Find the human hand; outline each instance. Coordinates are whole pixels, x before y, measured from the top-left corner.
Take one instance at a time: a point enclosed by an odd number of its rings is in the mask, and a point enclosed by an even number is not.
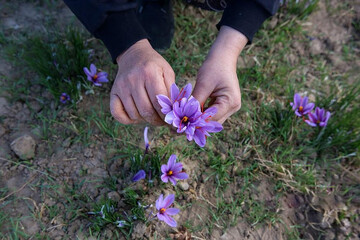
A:
[[[247,42],[247,38],[239,32],[227,26],[222,26],[220,32],[207,57],[201,68],[199,69],[196,84],[192,95],[203,105],[210,96],[210,106],[216,107],[218,111],[216,115],[212,117],[212,120],[222,123],[234,113],[240,109],[241,105],[241,96],[239,84],[236,71],[236,66],[238,57],[241,51]]]
[[[156,99],[156,95],[161,94],[168,96],[170,87],[175,81],[175,75],[173,70],[164,58],[153,49],[147,39],[143,39],[134,44],[130,48],[117,58],[118,68],[117,75],[111,90],[110,99],[110,107],[111,113],[115,119],[124,124],[132,124],[146,122],[155,125],[164,125],[164,116],[161,112],[161,108]]]

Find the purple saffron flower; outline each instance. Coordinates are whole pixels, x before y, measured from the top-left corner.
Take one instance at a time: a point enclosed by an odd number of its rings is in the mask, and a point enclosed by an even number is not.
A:
[[[178,214],[180,211],[179,209],[175,208],[169,208],[172,204],[175,198],[174,194],[172,194],[168,195],[164,200],[163,198],[163,194],[161,194],[159,198],[156,201],[156,207],[158,211],[157,216],[159,220],[163,221],[172,227],[176,227],[177,226],[177,222],[171,217],[169,216]]]
[[[316,107],[315,112],[316,113],[308,113],[308,115],[309,119],[304,121],[307,123],[307,124],[313,127],[319,126],[321,127],[325,127],[331,115],[331,113],[330,112],[325,110],[318,107]]]
[[[174,103],[179,101],[183,98],[189,99],[188,98],[190,97],[192,90],[192,86],[190,83],[180,90],[179,89],[175,83],[171,85],[170,93],[171,99],[164,95],[160,94],[156,96],[158,101],[158,102],[162,108],[161,110],[164,115],[165,113],[165,120],[168,124],[172,124],[173,116],[172,112],[173,110],[173,105]]]
[[[215,121],[210,121],[210,118],[215,115],[217,111],[216,107],[211,107],[207,109],[198,117],[202,120],[197,123],[197,124],[195,128],[195,131],[193,135],[189,134],[187,134],[187,139],[190,141],[195,140],[196,144],[197,144],[201,147],[204,147],[206,143],[206,138],[210,136],[209,132],[210,133],[220,132],[223,128],[223,126],[219,123]]]
[[[314,103],[308,103],[308,97],[301,97],[297,92],[294,96],[294,102],[290,104],[295,112],[296,115],[300,117],[305,115],[312,111],[315,105]]]
[[[91,81],[94,85],[98,86],[102,86],[102,84],[100,83],[108,82],[107,76],[109,75],[107,73],[102,71],[98,72],[96,66],[93,64],[90,65],[90,70],[86,67],[83,68],[84,71],[86,75],[88,80]]]
[[[145,152],[147,152],[150,146],[150,143],[148,139],[148,127],[145,127],[144,132],[144,136],[145,148]]]
[[[187,179],[188,177],[188,175],[182,170],[183,168],[183,164],[181,163],[176,163],[176,155],[172,154],[168,160],[168,163],[161,166],[162,176],[161,175],[161,180],[166,183],[170,180],[175,187],[176,184],[176,180],[183,179]]]
[[[195,128],[200,121],[203,119],[200,117],[202,114],[200,110],[200,105],[198,101],[193,97],[188,98],[190,99],[183,98],[180,102],[175,102],[173,106],[174,106],[173,113],[171,117],[169,118],[173,118],[173,126],[178,128],[177,132],[180,133],[184,132],[188,135],[193,135],[195,131]]]
[[[132,179],[133,182],[136,182],[140,180],[145,178],[146,174],[144,170],[141,170],[135,174]]]
[[[66,93],[62,93],[60,96],[60,102],[64,104],[66,104],[69,100],[70,102],[70,96]]]

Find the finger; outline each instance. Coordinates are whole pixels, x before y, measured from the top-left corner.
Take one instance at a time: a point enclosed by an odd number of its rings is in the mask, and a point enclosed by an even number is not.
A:
[[[192,95],[198,100],[201,106],[203,106],[214,90],[214,86],[207,84],[207,85],[201,81],[197,81],[195,85],[195,87]]]
[[[120,98],[126,112],[130,119],[137,122],[141,122],[144,121],[144,120],[139,113],[135,103],[132,96],[130,95],[122,95]]]
[[[119,97],[115,94],[111,94],[110,99],[110,110],[113,117],[118,121],[123,124],[133,124],[134,122],[134,121],[130,119],[130,118],[125,111],[124,107]]]
[[[136,94],[133,95],[134,101],[137,108],[141,116],[145,121],[157,126],[160,126],[165,124],[161,117],[158,114],[155,109],[154,109],[152,104],[145,89],[146,88],[141,87],[137,89]]]
[[[211,119],[211,120],[220,122],[221,123],[225,122],[227,118],[228,118],[233,114],[239,110],[241,106],[241,97],[233,97],[233,98],[222,96],[220,96],[215,99],[214,103],[209,107],[216,107],[217,109],[217,113]]]
[[[154,84],[149,81],[146,81],[145,85],[146,91],[149,97],[151,103],[153,107],[161,118],[162,119],[164,119],[165,116],[164,115],[161,111],[161,107],[157,100],[156,95],[161,94],[168,96],[169,96],[167,88],[164,83],[164,79],[160,79],[156,82],[159,84]],[[165,76],[163,75],[158,75],[156,76],[162,78]]]
[[[169,65],[169,68],[164,68],[163,70],[164,72],[163,77],[165,81],[165,85],[168,93],[166,96],[170,96],[170,89],[172,84],[175,83],[175,74],[172,68]]]

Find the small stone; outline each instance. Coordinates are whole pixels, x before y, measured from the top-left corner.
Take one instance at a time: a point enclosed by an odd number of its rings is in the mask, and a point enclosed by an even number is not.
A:
[[[62,145],[64,148],[68,148],[71,144],[71,137],[66,138],[63,142]]]
[[[324,239],[331,240],[335,239],[335,237],[336,237],[334,232],[333,231],[329,229],[330,230],[326,230],[324,235]]]
[[[9,110],[8,111],[9,104],[6,98],[2,97],[0,97],[0,116],[6,116],[8,114]]]
[[[315,39],[310,42],[310,49],[309,49],[311,54],[313,55],[317,55],[321,53],[322,53],[323,50],[322,43],[319,39]]]
[[[184,190],[182,191],[187,191],[189,188],[189,184],[185,181],[181,181],[179,182],[178,182],[180,189]]]
[[[90,158],[93,157],[93,153],[92,149],[88,148],[87,147],[84,151],[84,155],[86,158]]]
[[[36,142],[35,141],[30,135],[24,135],[15,139],[10,145],[11,149],[14,151],[17,156],[24,160],[30,159],[34,157],[35,155]]]
[[[325,229],[330,228],[330,226],[327,222],[323,221],[319,224],[320,228]]]
[[[276,17],[272,17],[268,24],[270,30],[271,28],[271,30],[275,29],[276,26],[278,22],[278,19]]]
[[[143,237],[146,231],[146,225],[143,223],[138,223],[134,228],[134,230],[132,234],[132,239],[143,239]]]
[[[0,126],[0,137],[1,137],[5,134],[6,130],[1,124]]]
[[[346,228],[350,228],[351,226],[351,221],[350,223],[349,219],[346,218],[341,221],[344,227]]]
[[[119,202],[121,197],[120,196],[118,192],[114,191],[110,192],[109,192],[107,196],[108,196],[108,198],[117,202]]]
[[[43,107],[38,101],[31,101],[29,104],[30,107],[32,111],[36,112],[37,113],[41,111]]]

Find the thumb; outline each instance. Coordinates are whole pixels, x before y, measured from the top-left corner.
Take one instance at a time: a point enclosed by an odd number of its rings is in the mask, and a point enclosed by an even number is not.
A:
[[[214,104],[209,107],[215,107],[217,109],[217,113],[212,117],[211,118],[212,121],[216,121],[222,124],[225,122],[225,121],[231,114],[228,109],[227,105],[223,103],[220,102],[222,101],[217,101],[220,99],[216,99]]]

